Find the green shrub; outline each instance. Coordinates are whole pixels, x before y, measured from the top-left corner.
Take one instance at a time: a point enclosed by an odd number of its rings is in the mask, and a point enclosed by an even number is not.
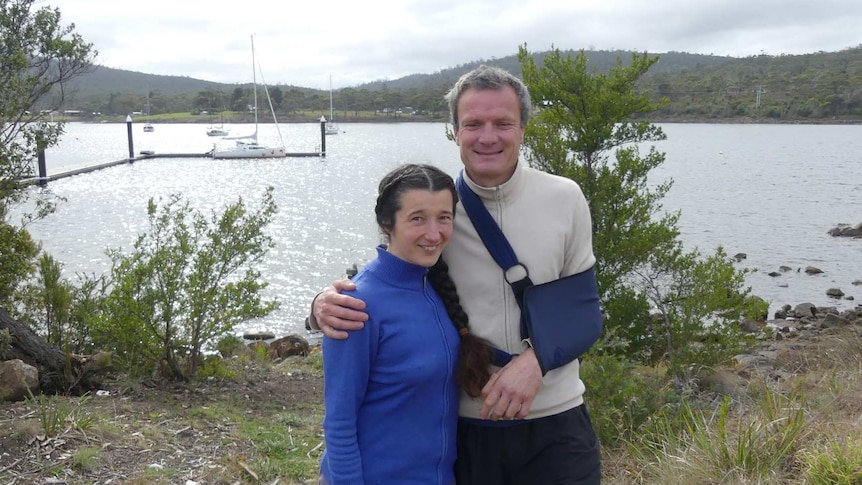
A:
[[[111,289],[103,305],[104,311],[94,324],[94,344],[101,348],[108,348],[124,358],[125,370],[137,375],[147,375],[159,370],[176,379],[185,380],[195,376],[204,351],[218,339],[231,333],[237,324],[248,319],[265,316],[278,307],[278,301],[262,299],[260,293],[267,285],[253,267],[263,260],[274,242],[263,230],[277,211],[270,186],[263,195],[260,208],[257,212],[248,210],[242,198],[217,215],[214,210],[209,219],[175,195],[160,208],[151,198],[148,207],[150,231],[139,236],[130,255],[112,249]]]
[[[587,387],[585,398],[593,422],[600,440],[604,446],[616,447],[620,440],[627,439],[658,413],[667,404],[676,401],[678,397],[665,377],[617,356],[590,354],[581,363],[581,377]]]

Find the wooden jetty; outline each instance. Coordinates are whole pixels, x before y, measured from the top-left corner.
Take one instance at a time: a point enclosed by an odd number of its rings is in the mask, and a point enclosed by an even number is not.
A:
[[[38,154],[38,176],[19,179],[18,183],[25,185],[45,185],[49,182],[76,175],[88,173],[120,165],[131,164],[137,161],[156,158],[212,158],[212,150],[201,153],[159,153],[149,150],[141,151],[139,155],[134,154],[131,117],[127,117],[127,125],[129,149],[129,157],[114,161],[83,166],[48,175],[46,167],[44,150]],[[286,153],[284,158],[313,157],[326,158],[325,118],[321,118],[321,149],[317,152],[300,152]]]

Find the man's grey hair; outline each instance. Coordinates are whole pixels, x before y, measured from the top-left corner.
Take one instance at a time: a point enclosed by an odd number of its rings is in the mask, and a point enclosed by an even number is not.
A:
[[[475,69],[462,75],[449,92],[444,97],[448,104],[450,113],[450,120],[456,132],[459,128],[458,103],[462,94],[468,89],[485,90],[502,89],[507,86],[511,86],[519,98],[520,104],[520,119],[521,128],[525,128],[528,122],[531,108],[531,101],[528,89],[521,80],[503,69],[486,65],[481,65]]]

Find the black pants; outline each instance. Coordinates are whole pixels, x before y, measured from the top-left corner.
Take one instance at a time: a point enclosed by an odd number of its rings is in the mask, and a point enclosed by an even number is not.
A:
[[[459,422],[458,433],[458,456],[455,468],[457,485],[595,485],[601,482],[600,447],[585,404],[556,415],[527,421],[522,424],[505,427],[495,427]]]

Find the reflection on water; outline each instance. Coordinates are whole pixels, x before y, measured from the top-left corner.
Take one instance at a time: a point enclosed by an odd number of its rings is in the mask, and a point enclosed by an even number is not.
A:
[[[407,123],[399,124],[342,124],[343,133],[326,139],[328,157],[270,160],[153,159],[59,180],[40,190],[63,199],[55,214],[31,227],[33,233],[55,257],[64,262],[67,273],[102,273],[110,266],[104,250],[109,247],[130,249],[137,234],[146,229],[146,200],[180,193],[201,211],[219,210],[242,195],[253,207],[267,185],[274,186],[279,211],[269,229],[276,244],[260,270],[270,285],[265,296],[280,298],[283,308],[260,321],[248,322],[246,329],[266,328],[279,333],[304,333],[303,323],[312,296],[353,263],[366,263],[379,239],[373,213],[377,182],[391,168],[406,162],[437,164],[454,176],[460,168],[457,145],[445,138],[443,123]],[[819,305],[853,306],[854,302],[829,300],[824,293],[830,287],[840,287],[846,294],[862,297],[862,287],[850,285],[853,280],[862,279],[862,240],[832,239],[825,231],[839,223],[862,223],[862,176],[862,126],[696,125],[663,125],[669,139],[656,145],[667,154],[667,162],[652,175],[655,182],[671,177],[676,181],[663,206],[669,210],[682,209],[681,227],[685,243],[709,253],[721,243],[731,255],[742,251],[749,256],[742,264],[759,270],[747,279],[757,294],[773,302],[771,312],[782,304],[809,301]],[[125,124],[69,124],[62,144],[46,153],[49,173],[80,165],[118,160],[128,156]],[[206,125],[162,125],[153,133],[134,132],[135,151],[152,150],[158,153],[202,153],[212,148],[213,140],[205,135]],[[280,125],[289,152],[316,151],[320,141],[318,124]],[[774,279],[766,275],[782,265],[803,269],[810,264],[826,271],[818,277],[792,271]],[[265,143],[275,134],[274,126],[261,125],[261,141]],[[236,126],[230,131],[239,133],[248,127]]]

